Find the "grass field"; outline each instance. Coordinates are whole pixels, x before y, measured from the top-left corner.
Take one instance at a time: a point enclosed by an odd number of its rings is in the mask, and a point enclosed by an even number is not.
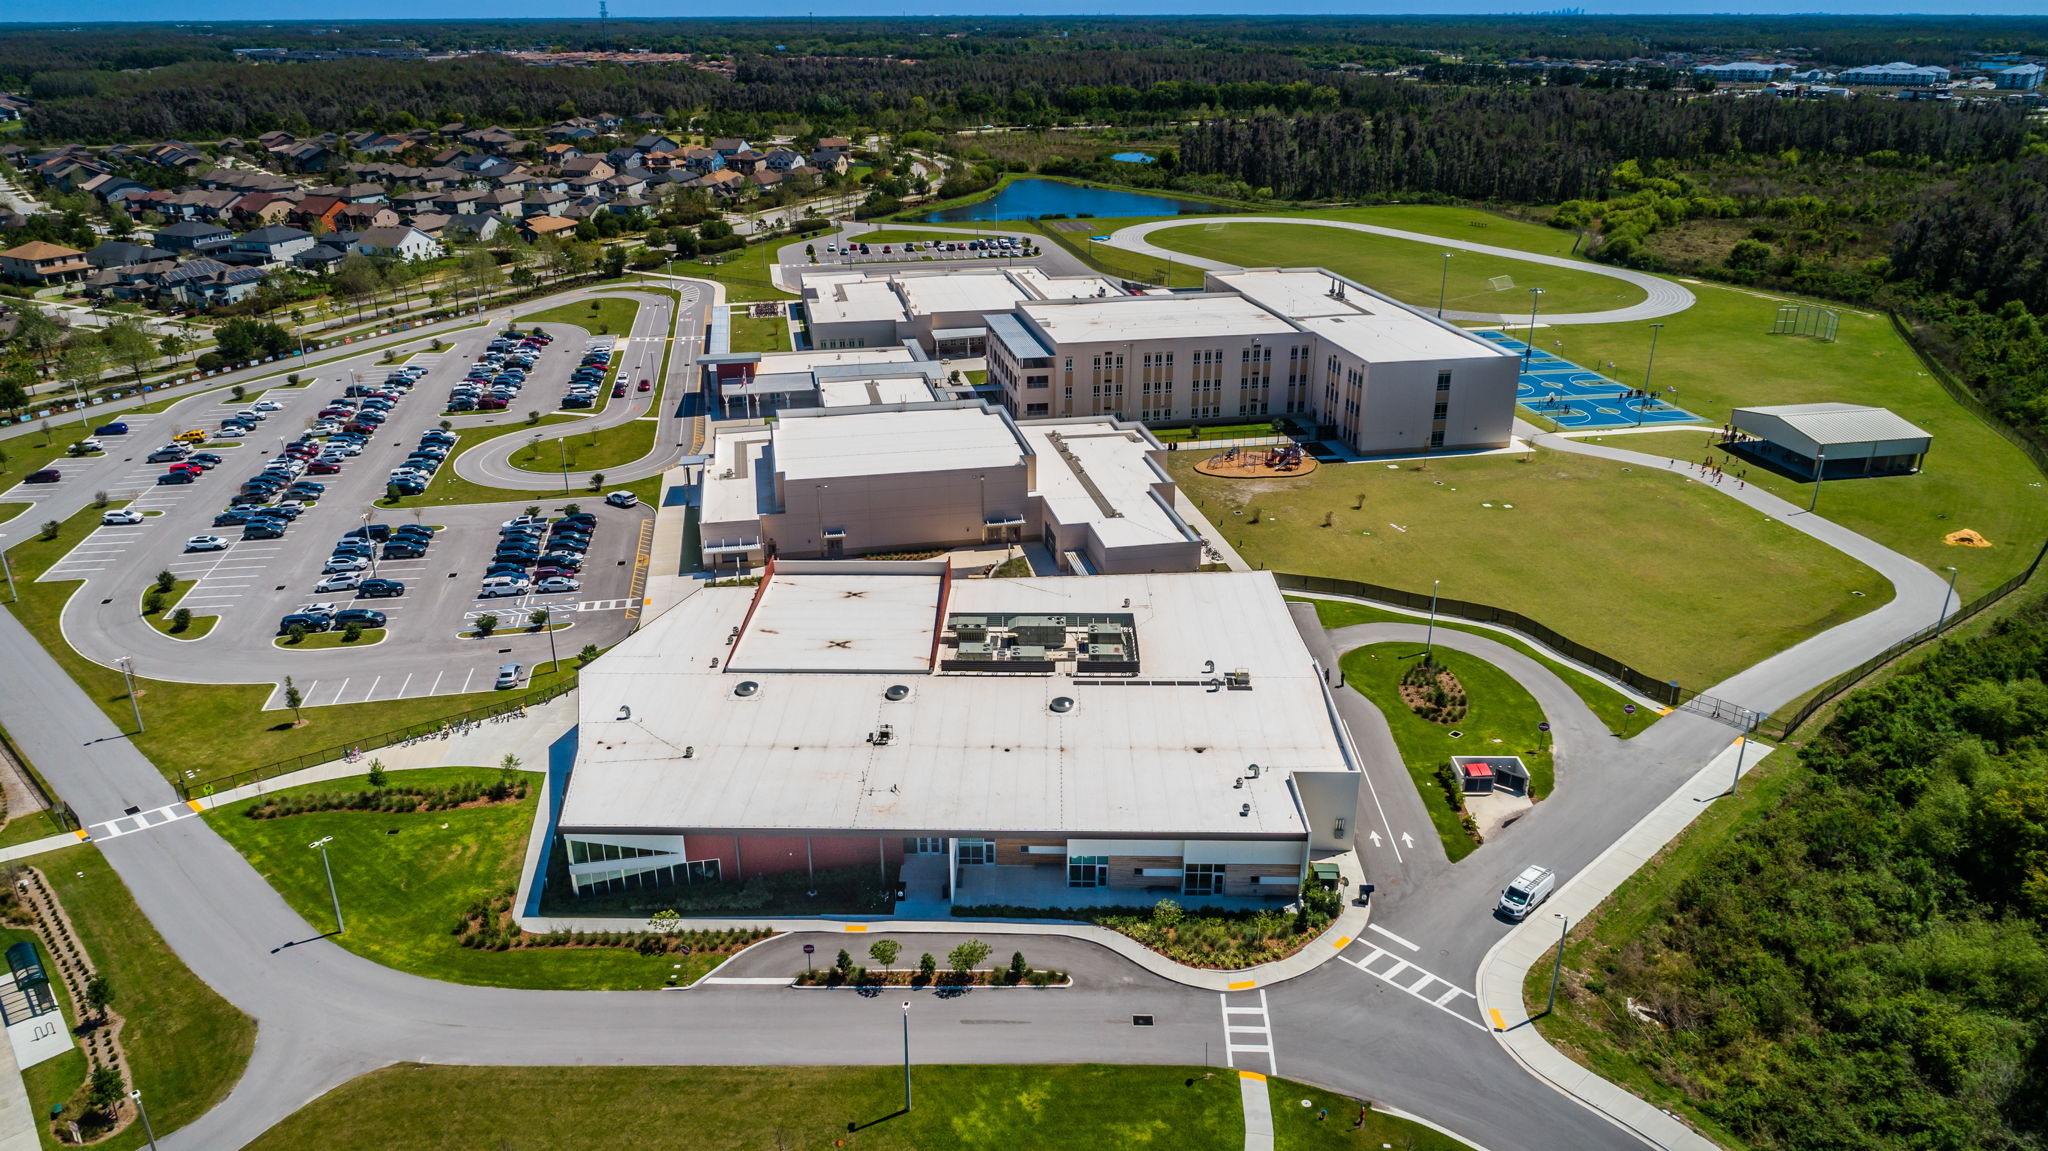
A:
[[[241,814],[251,801],[227,805],[205,817],[318,930],[332,927],[333,912],[320,859],[304,845],[325,836],[335,837],[327,848],[348,930],[335,941],[356,954],[389,967],[449,982],[519,988],[620,989],[663,987],[670,974],[689,984],[719,963],[721,956],[645,956],[623,948],[539,948],[498,951],[463,948],[450,928],[476,900],[493,898],[515,885],[537,805],[537,790],[519,802],[423,813],[320,812],[257,820]],[[443,786],[469,778],[489,782],[498,772],[483,768],[442,768],[404,772],[406,786]],[[361,776],[284,791],[361,791],[369,785]]]
[[[1211,424],[1192,427],[1148,428],[1154,437],[1162,442],[1183,442],[1249,438],[1283,434],[1282,426],[1293,426],[1283,419],[1272,419],[1255,422],[1232,424]]]
[[[208,685],[137,679],[148,730],[133,741],[170,779],[195,771],[194,784],[257,765],[344,744],[356,739],[453,714],[497,696],[492,691],[305,709],[306,727],[293,727],[288,713],[261,710],[271,691],[270,685]],[[96,525],[100,512],[88,507],[66,522],[55,540],[26,539],[7,549],[22,598],[8,607],[122,732],[134,726],[127,691],[120,672],[85,659],[64,642],[57,622],[64,603],[79,584],[75,581],[39,583],[33,581]],[[563,673],[536,669],[529,688],[544,689]],[[527,501],[552,509],[560,504],[528,496]]]
[[[1820,514],[1932,567],[1958,566],[1958,590],[1967,598],[2024,569],[2048,533],[2048,487],[2023,453],[1952,401],[1885,317],[1842,307],[1836,343],[1767,334],[1780,297],[1709,284],[1690,285],[1699,303],[1667,319],[1657,347],[1653,386],[1677,385],[1672,400],[1719,428],[1734,406],[1838,401],[1883,405],[1930,433],[1934,441],[1921,474],[1826,482],[1820,496]],[[1645,324],[1576,326],[1545,330],[1542,339],[1563,341],[1556,351],[1580,364],[1597,364],[1623,384],[1640,386],[1646,369],[1649,332]],[[1604,437],[1605,445],[1678,456],[1686,432]],[[1804,505],[1811,489],[1751,465],[1748,477]],[[1975,529],[1995,543],[1990,549],[1951,547],[1941,537],[1964,526]]]
[[[793,295],[776,287],[771,277],[771,265],[775,254],[788,240],[774,240],[703,258],[677,262],[672,269],[675,275],[716,281],[724,285],[728,302],[739,302],[794,299]]]
[[[604,1151],[624,1147],[689,1147],[693,1151],[820,1151],[841,1146],[876,1151],[1088,1151],[1147,1147],[1180,1151],[1236,1151],[1245,1145],[1239,1082],[1234,1072],[1188,1067],[1104,1066],[925,1066],[913,1068],[916,1107],[903,1115],[900,1067],[459,1067],[400,1064],[366,1075],[319,1098],[251,1143],[249,1151],[451,1151],[489,1146],[496,1151]],[[1375,1112],[1355,1131],[1358,1101],[1281,1079],[1270,1080],[1275,1147],[1283,1151],[1319,1151],[1395,1147],[1410,1151],[1451,1151],[1466,1145],[1414,1123]]]
[[[57,834],[63,830],[47,811],[38,810],[18,813],[11,813],[4,826],[0,826],[0,848],[13,847]]]
[[[113,1008],[127,1019],[122,1038],[136,1087],[144,1093],[156,1131],[161,1135],[191,1122],[219,1102],[238,1081],[254,1047],[256,1024],[193,975],[157,933],[96,847],[80,845],[35,860],[67,911],[89,955],[117,992]],[[23,1080],[30,1088],[30,1104],[37,1115],[45,1115],[53,1092],[74,1090],[85,1074],[83,1053],[72,1053],[30,1070]],[[119,1137],[94,1146],[114,1151],[131,1151],[146,1142],[139,1123]],[[35,1074],[74,1060],[70,1083],[36,1081]],[[45,1132],[44,1147],[61,1146]]]
[[[0,503],[0,525],[3,525],[35,505],[27,503]]]
[[[1624,470],[1620,464],[1560,453],[1537,452],[1527,464],[1509,455],[1437,460],[1426,470],[1369,463],[1323,468],[1300,480],[1242,481],[1201,476],[1188,452],[1171,459],[1172,473],[1224,536],[1249,560],[1275,570],[1348,578],[1415,591],[1442,579],[1442,595],[1510,608],[1646,672],[1701,688],[1817,632],[1886,602],[1893,590],[1876,573],[1830,548],[1671,473]],[[1771,611],[1758,613],[1754,591],[1757,572],[1771,573]]]
[[[1642,706],[1633,718],[1622,709],[1631,701],[1622,692],[1598,678],[1547,655],[1530,644],[1510,634],[1461,623],[1439,616],[1436,623],[1438,630],[1452,630],[1477,635],[1512,648],[1544,665],[1566,683],[1608,728],[1611,733],[1624,737],[1639,733],[1661,716]],[[1328,630],[1369,623],[1396,623],[1419,626],[1423,621],[1414,616],[1345,601],[1288,597],[1294,601],[1314,603],[1319,623]]]
[[[1347,685],[1374,703],[1385,714],[1397,747],[1450,859],[1455,862],[1476,848],[1448,804],[1434,773],[1454,755],[1518,755],[1530,771],[1532,792],[1541,799],[1551,795],[1555,786],[1550,735],[1537,729],[1545,717],[1534,699],[1504,671],[1468,653],[1438,649],[1435,660],[1457,677],[1471,702],[1467,717],[1448,727],[1422,719],[1401,701],[1399,687],[1402,673],[1420,659],[1421,649],[1415,644],[1373,644],[1343,653],[1340,660]],[[1452,739],[1453,729],[1463,734]]]
[[[624,336],[630,332],[639,307],[636,301],[620,297],[604,297],[587,301],[568,304],[520,316],[513,322],[516,327],[540,323],[566,324],[582,328],[594,335]]]
[[[788,322],[784,317],[756,317],[746,314],[745,309],[734,309],[730,316],[731,350],[735,352],[774,352],[790,350]]]
[[[1200,270],[1166,260],[1089,241],[1088,236],[1106,234],[1117,226],[1133,222],[1124,220],[1104,220],[1099,229],[1092,226],[1087,230],[1069,232],[1057,230],[1053,225],[1061,221],[1032,221],[1018,221],[1015,229],[1034,231],[1043,237],[1040,247],[1064,247],[1097,271],[1119,279],[1178,287],[1198,287],[1203,283],[1204,273]]]
[[[1640,303],[1646,296],[1641,289],[1598,271],[1563,269],[1500,256],[1455,250],[1447,262],[1441,245],[1308,224],[1217,221],[1155,231],[1147,239],[1160,247],[1244,266],[1324,267],[1350,277],[1412,305],[1433,310],[1437,306],[1440,280],[1445,282],[1445,309],[1527,315],[1531,288],[1543,288],[1542,311],[1558,313],[1594,311]],[[1513,286],[1496,290],[1488,281],[1505,275]]]

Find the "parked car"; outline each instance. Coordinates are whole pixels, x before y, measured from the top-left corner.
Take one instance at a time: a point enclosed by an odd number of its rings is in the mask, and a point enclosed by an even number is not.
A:
[[[93,430],[94,436],[126,435],[129,430],[127,423],[118,421],[102,425]]]
[[[193,473],[181,471],[171,471],[158,476],[155,483],[159,485],[175,485],[190,484],[195,482],[195,477]]]
[[[230,509],[215,516],[212,522],[212,526],[219,527],[244,525],[250,521],[250,512]]]
[[[330,558],[323,570],[323,574],[331,574],[339,572],[356,572],[366,570],[371,566],[368,560],[360,557],[343,555]]]
[[[383,628],[386,623],[386,616],[384,612],[361,608],[353,608],[340,611],[333,618],[333,622],[336,627],[345,627],[352,623],[367,628]]]
[[[509,663],[501,666],[494,684],[494,689],[507,689],[517,687],[521,679],[522,665],[515,663]]]
[[[345,572],[326,575],[315,584],[313,590],[317,593],[356,590],[365,578],[359,573]]]
[[[638,499],[634,492],[621,490],[608,493],[605,498],[605,502],[612,506],[623,508],[631,508],[637,505]]]
[[[143,523],[144,517],[141,512],[130,509],[110,510],[103,514],[101,522],[104,525],[129,525]]]
[[[1497,911],[1508,918],[1519,921],[1524,919],[1554,892],[1556,884],[1555,872],[1547,868],[1533,865],[1524,869],[1504,890],[1497,904]]]
[[[23,482],[31,484],[44,484],[58,482],[61,478],[61,472],[57,469],[43,469],[30,473],[24,477]]]
[[[230,546],[230,542],[223,537],[211,535],[200,535],[189,538],[186,542],[185,550],[189,552],[197,551],[224,550]]]
[[[334,625],[332,617],[323,613],[309,612],[295,612],[284,616],[279,620],[278,635],[288,634],[295,626],[299,626],[310,632],[321,632],[331,630]]]
[[[551,576],[538,580],[534,585],[534,591],[542,593],[552,593],[571,592],[580,590],[580,580],[567,576]]]
[[[359,596],[374,598],[402,596],[405,590],[405,584],[396,580],[378,578],[361,581],[356,590]]]

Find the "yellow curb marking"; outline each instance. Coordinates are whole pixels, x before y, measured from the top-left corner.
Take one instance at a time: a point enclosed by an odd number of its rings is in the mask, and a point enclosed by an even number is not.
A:
[[[188,807],[196,813],[203,813],[205,809],[200,801],[195,800],[186,801]]]
[[[1657,709],[1659,715],[1662,716],[1669,715],[1674,710],[1671,708],[1666,707]]]
[[[1333,945],[1333,949],[1341,950],[1353,941],[1351,936],[1342,936]]]
[[[1267,1076],[1260,1073],[1249,1071],[1239,1071],[1241,1080],[1247,1080],[1261,1082],[1267,1081]]]
[[[1503,1031],[1507,1030],[1506,1025],[1499,1009],[1489,1009],[1489,1014],[1491,1017],[1496,1031]]]
[[[77,839],[84,841],[90,838],[89,833],[82,829],[73,832]]]
[[[866,932],[869,928],[865,925],[859,925],[850,924],[842,926],[845,932]]]
[[[1256,980],[1244,980],[1227,984],[1228,990],[1236,990],[1249,989],[1254,987],[1258,984]]]

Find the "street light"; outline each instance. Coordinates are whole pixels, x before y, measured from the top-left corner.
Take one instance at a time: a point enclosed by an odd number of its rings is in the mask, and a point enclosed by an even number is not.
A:
[[[345,927],[326,847],[332,840],[334,836],[328,836],[309,844],[309,848],[316,849],[320,852],[333,906],[337,926],[336,934],[345,933]]]
[[[1540,297],[1545,291],[1540,288],[1531,288],[1532,305],[1528,330],[1526,334],[1524,356],[1524,371],[1526,369],[1533,351],[1533,343]]]
[[[1440,282],[1439,303],[1436,314],[1440,320],[1443,314],[1445,302],[1445,294],[1447,286],[1448,264],[1453,254],[1445,251],[1442,255]]]
[[[816,516],[819,544],[819,552],[822,557],[826,549],[826,543],[823,530],[823,514],[822,509],[823,493],[830,485],[819,483],[814,485],[814,511]]]
[[[1433,637],[1434,621],[1437,610],[1440,579],[1433,579],[1432,584],[1432,595],[1428,627],[1426,631],[1426,641],[1424,666],[1428,666],[1431,662],[1431,658],[1433,650]]]
[[[1944,568],[1949,574],[1948,584],[1940,614],[1937,619],[1936,636],[1939,637],[1944,629],[1946,618],[1949,613],[1949,605],[1954,595],[1956,581],[1958,574],[1958,568],[1954,566],[1949,566]]]
[[[1825,449],[1823,445],[1818,451],[1813,480],[1814,487],[1808,510],[1810,514],[1817,506],[1817,500],[1824,474],[1825,462]]]
[[[134,1103],[145,1130],[147,1141],[151,1151],[155,1151],[157,1145],[154,1138],[153,1129],[139,1089],[129,1091],[129,1096]]]
[[[912,1089],[911,1084],[908,1022],[910,1002],[905,1000],[902,1004],[903,1018],[904,1082],[904,1112],[908,1113],[912,1108]]]
[[[372,539],[369,529],[374,516],[374,507],[364,509],[361,518],[363,529],[362,537],[365,543],[370,549],[370,578],[377,579],[377,566],[378,550]]]
[[[18,598],[11,569],[11,565],[7,559],[5,546],[0,546],[0,571],[4,571],[9,590],[10,602],[16,602]],[[4,533],[0,533],[0,539],[6,538]]]
[[[1548,1001],[1544,1014],[1549,1015],[1554,1009],[1556,994],[1561,974],[1562,961],[1569,924],[1568,917],[1561,914],[1553,914],[1561,923],[1560,935]]]
[[[1735,766],[1729,794],[1733,795],[1739,785],[1748,741],[1748,735],[1738,737],[1737,742],[1738,756]]]
[[[141,734],[145,729],[139,709],[139,701],[136,695],[132,671],[132,660],[130,656],[124,655],[116,660],[123,673],[129,697],[136,721],[138,730],[137,734]]]
[[[1645,405],[1648,401],[1650,391],[1656,345],[1664,323],[1655,323],[1650,326],[1652,334],[1642,399],[1638,401],[1636,427],[1641,426]]]

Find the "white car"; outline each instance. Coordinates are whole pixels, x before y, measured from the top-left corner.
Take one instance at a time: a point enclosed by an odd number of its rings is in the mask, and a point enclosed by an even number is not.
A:
[[[532,589],[528,580],[519,580],[500,583],[485,583],[478,592],[479,598],[491,598],[507,596],[517,596],[526,594]]]
[[[341,430],[342,425],[331,421],[324,421],[314,425],[310,430],[314,436],[325,436],[335,434]]]
[[[223,537],[211,535],[201,535],[192,537],[186,542],[185,551],[197,551],[224,550],[230,546],[230,541]]]
[[[104,446],[101,441],[95,438],[87,438],[72,445],[72,452],[79,454],[85,454],[103,452]]]
[[[502,523],[500,528],[514,528],[535,525],[545,527],[549,521],[546,516],[534,515],[522,515]]]
[[[571,592],[580,590],[580,582],[575,579],[563,576],[551,576],[543,579],[534,585],[534,591],[541,593],[550,593]]]
[[[142,513],[132,510],[124,509],[105,512],[101,521],[103,525],[125,525],[142,523],[144,519]]]
[[[605,502],[613,506],[623,508],[630,508],[636,506],[638,502],[637,496],[631,491],[620,490],[612,492],[606,495]]]
[[[317,593],[355,590],[365,577],[359,572],[341,572],[327,575],[317,582],[313,589]]]
[[[336,602],[327,601],[306,604],[299,609],[301,613],[332,615],[341,609]]]
[[[370,566],[369,560],[351,556],[344,556],[330,559],[323,568],[323,575],[329,575],[337,573],[350,573],[366,571]]]
[[[259,412],[273,412],[283,410],[283,405],[275,401],[266,399],[260,401],[253,405],[253,410]]]
[[[251,420],[260,421],[266,418],[265,414],[252,408],[235,413],[236,417]]]

